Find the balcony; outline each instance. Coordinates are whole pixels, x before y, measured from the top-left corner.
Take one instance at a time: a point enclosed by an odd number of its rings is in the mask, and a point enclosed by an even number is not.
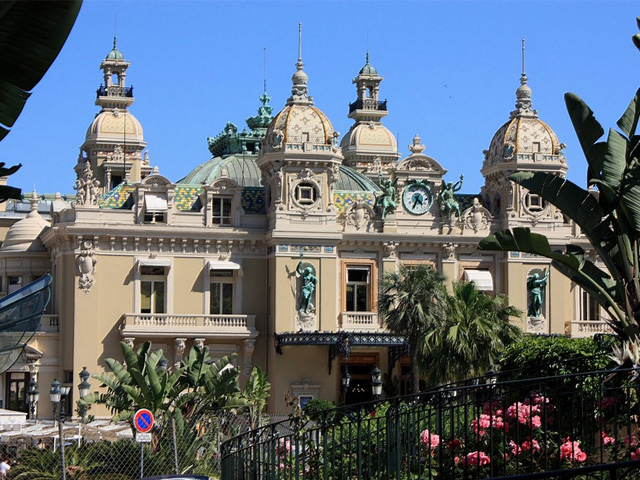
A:
[[[258,332],[255,328],[255,316],[238,314],[220,315],[161,314],[138,314],[128,313],[123,315],[123,319],[120,330],[123,337],[151,337],[222,338],[236,339],[249,338],[255,338]]]
[[[38,332],[55,333],[59,332],[59,322],[57,314],[43,314],[42,316],[41,325]]]
[[[341,326],[342,330],[353,331],[376,331],[381,329],[378,318],[378,314],[375,312],[341,312]]]
[[[571,321],[571,337],[576,338],[591,337],[598,333],[606,334],[614,333],[609,325],[603,320],[588,320],[584,321]]]
[[[372,110],[387,111],[387,100],[381,101],[376,101],[372,99],[365,99],[363,100],[358,100],[349,104],[349,113],[362,109],[367,110]]]
[[[96,97],[124,97],[133,98],[133,86],[123,87],[115,85],[107,87],[101,85],[96,92]]]

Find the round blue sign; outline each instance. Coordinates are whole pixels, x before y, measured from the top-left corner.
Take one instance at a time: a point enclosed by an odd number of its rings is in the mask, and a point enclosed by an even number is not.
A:
[[[152,412],[147,409],[140,409],[135,413],[134,418],[134,426],[137,431],[143,433],[150,431],[153,426],[154,422],[154,418]]]

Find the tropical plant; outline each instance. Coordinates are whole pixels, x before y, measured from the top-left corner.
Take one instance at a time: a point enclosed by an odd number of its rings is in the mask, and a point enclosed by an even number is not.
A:
[[[129,420],[138,408],[146,408],[156,415],[169,410],[183,390],[178,382],[184,371],[184,366],[172,372],[167,371],[165,362],[160,363],[164,352],[160,349],[151,352],[151,342],[146,341],[136,351],[124,342],[120,343],[125,364],[109,357],[105,362],[109,371],[96,374],[92,376],[100,381],[103,387],[107,387],[107,391],[91,393],[78,402],[88,405],[94,403],[106,405],[114,414],[114,420]]]
[[[266,407],[271,385],[268,381],[264,373],[260,367],[254,366],[247,383],[238,396],[241,405],[248,411],[249,415],[251,430],[260,427],[262,416]]]
[[[506,347],[521,337],[521,330],[509,321],[511,317],[520,317],[522,312],[509,304],[505,295],[490,296],[479,290],[474,282],[458,282],[453,284],[453,294],[445,296],[442,306],[443,315],[439,316],[433,328],[426,332],[421,347],[424,354],[420,358],[420,369],[429,385],[434,386],[452,381],[456,381],[483,374],[496,362],[499,355]]]
[[[565,246],[564,251],[553,250],[544,235],[533,233],[528,228],[516,228],[497,233],[482,240],[478,248],[485,250],[516,251],[531,253],[550,258],[553,266],[590,294],[608,312],[610,326],[626,341],[619,353],[619,361],[637,363],[640,358],[640,138],[637,131],[640,109],[640,89],[617,124],[621,132],[610,129],[606,141],[598,141],[605,132],[585,102],[573,93],[565,93],[565,103],[588,164],[588,186],[598,190],[596,194],[558,176],[542,172],[520,172],[513,174],[509,178],[559,209],[578,226],[594,249],[605,268],[601,268],[588,259],[580,246],[571,244]],[[640,50],[640,34],[635,34],[634,42]]]
[[[440,306],[445,295],[443,275],[428,265],[418,265],[409,267],[401,266],[398,272],[386,274],[383,278],[381,284],[381,291],[378,304],[378,312],[389,330],[395,333],[407,335],[408,339],[411,362],[410,369],[410,385],[411,393],[419,392],[419,378],[417,369],[419,352],[419,339],[433,327],[440,313]]]
[[[13,1],[4,1],[0,7],[0,99],[0,141],[8,134],[24,107],[33,89],[42,78],[58,55],[68,36],[81,7],[81,0],[37,1]],[[21,189],[9,186],[0,186],[0,202],[5,201],[9,198],[21,199]],[[20,165],[4,169],[4,163],[0,163],[0,176],[7,176],[18,170]]]

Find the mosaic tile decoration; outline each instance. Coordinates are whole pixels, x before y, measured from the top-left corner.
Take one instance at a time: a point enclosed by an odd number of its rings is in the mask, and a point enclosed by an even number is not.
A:
[[[263,187],[246,187],[242,189],[241,205],[245,212],[245,213],[258,214],[265,214],[265,191]]]
[[[344,214],[349,207],[355,203],[357,199],[361,199],[366,204],[373,208],[375,205],[376,197],[374,193],[368,192],[359,192],[335,191],[333,200],[338,214]]]
[[[132,184],[121,183],[121,184],[117,186],[99,198],[97,203],[100,208],[110,208],[115,209],[124,207],[128,199],[135,189]]]
[[[199,195],[203,192],[202,186],[185,184],[183,185],[176,185],[174,192],[174,198],[173,202],[176,209],[182,211],[187,211],[194,210],[194,205],[198,199]]]

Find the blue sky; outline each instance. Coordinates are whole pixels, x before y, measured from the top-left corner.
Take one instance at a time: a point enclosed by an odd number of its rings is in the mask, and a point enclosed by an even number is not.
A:
[[[209,159],[206,137],[218,135],[228,120],[243,128],[245,119],[256,114],[263,83],[263,49],[267,47],[266,86],[276,113],[289,95],[297,56],[298,21],[303,23],[303,59],[315,105],[325,112],[338,132],[346,133],[352,121],[346,117],[348,103],[356,99],[352,80],[363,65],[368,47],[372,63],[384,77],[380,96],[388,100],[389,114],[383,122],[398,138],[403,158],[414,133],[421,135],[427,153],[448,169],[448,180],[465,174],[464,193],[477,193],[484,182],[479,172],[485,149],[514,106],[521,67],[521,37],[526,37],[526,70],[533,93],[533,106],[567,146],[570,179],[584,185],[585,163],[564,107],[563,94],[571,90],[585,99],[605,128],[614,126],[640,84],[640,54],[629,40],[638,30],[635,19],[640,13],[637,1],[368,1],[254,1],[86,0],[70,36],[54,65],[36,88],[23,113],[6,139],[0,145],[0,160],[10,165],[20,162],[24,165],[8,182],[29,192],[35,184],[37,191],[71,193],[79,146],[98,108],[94,105],[95,91],[102,79],[99,63],[110,50],[115,29],[120,50],[131,63],[126,81],[133,86],[136,100],[131,109],[144,128],[151,164],[175,182],[197,165]]]

